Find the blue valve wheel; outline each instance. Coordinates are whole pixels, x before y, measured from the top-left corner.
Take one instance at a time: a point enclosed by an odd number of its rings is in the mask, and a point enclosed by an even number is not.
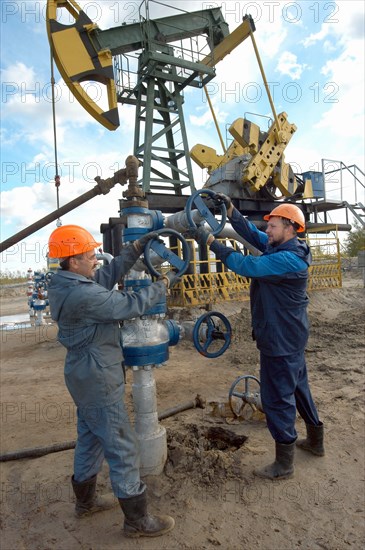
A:
[[[192,211],[194,207],[198,210],[201,215],[210,227],[212,235],[218,235],[224,227],[227,219],[227,211],[224,203],[219,204],[218,206],[222,218],[220,222],[216,219],[204,201],[202,197],[210,197],[214,200],[217,194],[213,191],[209,189],[203,189],[194,192],[187,201],[185,209],[187,219],[191,228],[196,229],[197,226],[192,217]]]
[[[197,321],[193,330],[193,342],[198,352],[202,355],[208,358],[215,358],[221,356],[228,348],[231,342],[231,337],[232,331],[231,326],[227,318],[219,312],[210,312],[202,315]]]
[[[238,377],[233,383],[229,391],[229,403],[232,413],[237,417],[243,416],[243,410],[248,403],[254,411],[259,408],[258,403],[261,404],[260,393],[260,383],[259,379],[252,375],[244,375]]]
[[[178,277],[184,274],[189,267],[190,257],[190,248],[185,238],[175,230],[165,228],[167,229],[161,229],[157,231],[158,235],[162,237],[165,236],[173,236],[182,243],[182,258],[167,247],[161,240],[157,239],[150,240],[146,245],[144,251],[144,259],[150,273],[152,275],[157,277],[162,274],[152,265],[151,258],[151,250],[152,250],[165,261],[171,264],[172,267],[176,269],[176,274]]]

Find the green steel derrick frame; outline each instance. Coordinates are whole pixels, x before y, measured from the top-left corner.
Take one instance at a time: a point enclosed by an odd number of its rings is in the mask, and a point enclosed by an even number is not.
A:
[[[136,105],[134,145],[134,154],[140,161],[143,167],[141,185],[144,192],[155,190],[171,192],[176,195],[181,195],[183,189],[188,187],[192,193],[195,188],[183,110],[183,89],[188,86],[203,88],[215,75],[215,69],[207,64],[199,62],[208,56],[214,49],[229,33],[228,25],[224,21],[220,8],[215,8],[189,13],[182,12],[177,15],[153,20],[140,16],[140,22],[105,30],[95,29],[91,35],[97,51],[109,49],[114,57],[115,72],[118,103]],[[207,45],[203,52],[198,45],[197,36],[206,35]]]

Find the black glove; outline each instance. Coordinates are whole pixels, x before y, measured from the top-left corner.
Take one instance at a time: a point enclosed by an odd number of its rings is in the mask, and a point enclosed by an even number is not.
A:
[[[197,227],[199,228],[194,229],[190,229],[187,235],[188,237],[193,238],[202,246],[207,246],[207,242],[210,237],[213,237],[211,233],[202,226]]]
[[[173,288],[177,283],[181,281],[181,278],[177,276],[177,274],[173,271],[169,271],[159,277],[158,280],[161,281],[165,282],[166,284],[167,289]]]
[[[225,204],[227,210],[231,207],[233,206],[230,197],[222,193],[216,193],[214,200],[218,205],[223,203],[224,204]]]
[[[133,245],[136,250],[140,254],[142,254],[146,245],[150,240],[159,238],[159,234],[156,232],[149,232],[141,237],[141,238],[133,242]]]

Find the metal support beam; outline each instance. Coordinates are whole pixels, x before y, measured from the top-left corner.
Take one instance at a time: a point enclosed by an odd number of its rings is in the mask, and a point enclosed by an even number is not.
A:
[[[191,161],[190,156],[186,153],[189,149],[182,105],[183,101],[179,86],[176,82],[172,83],[173,78],[176,74],[176,65],[169,66],[169,76],[162,72],[162,78],[154,77],[155,61],[148,61],[147,66],[143,65],[147,59],[140,59],[139,75],[143,75],[140,84],[136,89],[137,103],[136,108],[134,154],[140,161],[143,167],[142,184],[142,189],[145,193],[153,189],[169,189],[179,196],[184,188],[189,187],[191,192],[195,191]],[[173,86],[172,90],[168,88],[167,81]],[[142,138],[142,128],[144,128],[144,133]],[[153,68],[149,67],[152,62]]]
[[[178,15],[125,25],[104,30],[97,28],[90,32],[90,36],[96,50],[109,49],[113,55],[124,54],[142,49],[145,45],[146,39],[158,41],[162,44],[174,42],[196,36],[208,34],[208,40],[211,48],[219,44],[229,33],[228,25],[224,19],[220,8],[212,8],[210,9],[187,13],[181,12]]]

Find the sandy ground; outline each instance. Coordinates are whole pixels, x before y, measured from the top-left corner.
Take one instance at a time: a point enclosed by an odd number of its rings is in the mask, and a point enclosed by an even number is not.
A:
[[[294,479],[272,482],[255,478],[252,473],[254,467],[269,462],[273,455],[273,443],[262,415],[248,410],[240,420],[231,419],[224,404],[224,417],[213,415],[218,406],[189,410],[162,421],[168,433],[169,456],[163,475],[148,478],[150,510],[169,513],[175,517],[176,527],[171,533],[158,539],[129,540],[121,535],[122,514],[119,508],[78,521],[73,517],[73,499],[70,488],[73,458],[73,449],[36,458],[1,463],[1,550],[56,550],[185,549],[210,549],[219,547],[225,550],[358,549],[365,546],[364,511],[364,316],[364,291],[361,273],[345,275],[343,288],[324,292],[312,292],[310,305],[311,335],[307,350],[307,360],[312,391],[326,429],[326,454],[324,458],[313,457],[300,450],[296,453]],[[63,381],[63,363],[65,352],[56,340],[56,326],[48,325],[2,332],[1,377],[1,453],[25,448],[43,446],[75,439],[75,409]],[[191,400],[199,393],[209,402],[227,403],[229,389],[236,378],[244,373],[258,376],[258,353],[250,337],[248,303],[234,303],[224,307],[233,327],[232,345],[219,359],[208,359],[198,354],[190,343],[182,342],[170,350],[170,359],[165,367],[156,371],[159,411]],[[214,427],[224,428],[249,438],[240,448],[215,446],[206,437],[208,429]],[[2,295],[1,316],[26,311],[26,298],[13,291]],[[110,490],[107,465],[99,476],[99,488],[102,493]],[[127,393],[130,402],[132,377],[129,372]],[[304,434],[303,421],[297,420],[298,433]]]

